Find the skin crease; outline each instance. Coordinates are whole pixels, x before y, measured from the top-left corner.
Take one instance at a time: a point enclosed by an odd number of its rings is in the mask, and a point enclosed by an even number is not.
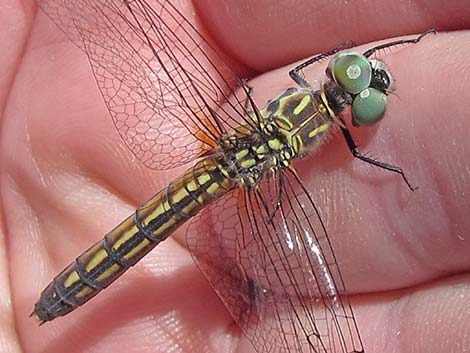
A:
[[[225,1],[223,10],[199,0],[196,5],[199,14],[208,9],[201,19],[186,4],[183,11],[229,55],[237,48],[237,70],[242,76],[255,71],[264,73],[249,83],[254,87],[254,98],[260,105],[294,83],[286,75],[294,60],[328,49],[349,38],[364,44],[374,40],[418,32],[431,27],[456,31],[427,37],[421,43],[380,53],[397,79],[397,94],[390,97],[388,114],[378,128],[351,131],[363,150],[379,159],[403,167],[417,191],[410,192],[399,177],[352,159],[340,135],[332,137],[319,153],[296,165],[324,216],[349,291],[366,352],[464,352],[470,345],[470,244],[469,159],[470,31],[470,9],[461,1],[450,2],[442,12],[442,2],[412,3],[414,11],[387,8],[386,2],[366,2],[361,9],[349,9],[348,22],[336,16],[347,4],[321,2],[293,1],[301,19],[291,26],[293,3],[283,11],[275,11],[266,5],[250,7],[250,1]],[[249,352],[253,350],[193,262],[184,244],[184,228],[163,243],[108,289],[76,312],[40,327],[29,315],[40,293],[50,280],[79,254],[183,170],[157,172],[149,170],[131,155],[114,129],[83,54],[29,1],[5,0],[0,13],[0,53],[0,101],[2,105],[2,125],[0,141],[1,202],[0,285],[0,352]],[[305,73],[312,84],[322,77],[325,61]],[[279,48],[277,23],[284,23],[283,33],[288,39]],[[230,24],[242,21],[251,35]],[[266,50],[252,51],[264,42]],[[308,33],[313,40],[305,42],[304,33]],[[326,27],[317,25],[334,18]]]

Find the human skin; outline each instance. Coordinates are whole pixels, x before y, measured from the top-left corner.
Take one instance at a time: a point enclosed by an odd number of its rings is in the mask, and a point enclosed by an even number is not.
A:
[[[377,169],[352,158],[339,134],[333,137],[319,152],[296,165],[324,217],[350,296],[366,352],[441,352],[460,353],[470,346],[470,219],[469,116],[470,104],[470,10],[464,1],[447,2],[408,3],[408,7],[387,8],[388,2],[368,2],[361,8],[332,2],[286,1],[275,7],[268,1],[227,1],[215,3],[199,0],[194,13],[190,7],[183,10],[232,60],[240,76],[264,73],[250,81],[255,101],[260,105],[294,83],[286,75],[293,61],[330,49],[346,39],[354,39],[364,51],[375,40],[416,33],[433,26],[443,31],[415,45],[401,47],[379,54],[389,65],[397,82],[397,94],[390,97],[388,114],[378,128],[351,131],[363,150],[383,161],[401,166],[418,190],[411,192],[398,176]],[[130,214],[135,208],[183,170],[155,172],[145,167],[129,152],[115,130],[84,56],[30,1],[5,0],[0,11],[0,101],[2,109],[0,160],[1,232],[0,241],[0,352],[219,352],[226,351],[251,352],[252,348],[194,263],[184,243],[184,227],[149,254],[117,282],[86,305],[67,316],[39,327],[34,319],[28,317],[44,286],[79,254]],[[305,74],[312,84],[323,77],[325,61]]]

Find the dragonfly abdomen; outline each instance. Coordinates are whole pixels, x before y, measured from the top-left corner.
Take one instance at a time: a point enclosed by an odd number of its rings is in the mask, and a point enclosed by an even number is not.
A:
[[[109,285],[185,222],[214,200],[218,199],[229,190],[236,186],[236,182],[228,177],[224,169],[215,158],[209,157],[199,162],[136,210],[134,214],[130,216],[103,238],[88,249],[54,279],[41,294],[41,298],[35,305],[34,314],[42,322],[50,321],[57,317],[65,315],[86,302]]]

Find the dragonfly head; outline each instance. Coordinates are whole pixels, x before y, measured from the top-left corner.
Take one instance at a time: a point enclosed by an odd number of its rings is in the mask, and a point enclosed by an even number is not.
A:
[[[386,112],[387,104],[387,95],[395,89],[394,82],[389,70],[385,63],[377,59],[369,59],[365,56],[357,52],[348,50],[337,54],[330,62],[326,71],[327,75],[351,97],[352,115],[352,123],[356,126],[369,126],[374,124],[381,120]]]

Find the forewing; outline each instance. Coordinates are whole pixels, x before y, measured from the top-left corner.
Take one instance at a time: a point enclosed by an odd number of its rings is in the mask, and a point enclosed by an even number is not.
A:
[[[204,211],[189,228],[187,237],[188,245],[196,261],[258,353],[315,352],[341,353],[363,352],[363,348],[347,293],[325,228],[311,196],[306,191],[295,173],[289,170],[285,174],[281,170],[274,179],[261,184],[259,188],[251,191],[243,189],[236,190]]]
[[[251,124],[244,109],[247,90],[235,88],[241,86],[241,81],[224,63],[213,48],[171,2],[155,0],[37,0],[40,6],[48,15],[88,57],[95,77],[117,130],[136,157],[149,167],[155,169],[166,169],[184,164],[214,146],[217,139],[221,134],[231,130],[242,121]]]

